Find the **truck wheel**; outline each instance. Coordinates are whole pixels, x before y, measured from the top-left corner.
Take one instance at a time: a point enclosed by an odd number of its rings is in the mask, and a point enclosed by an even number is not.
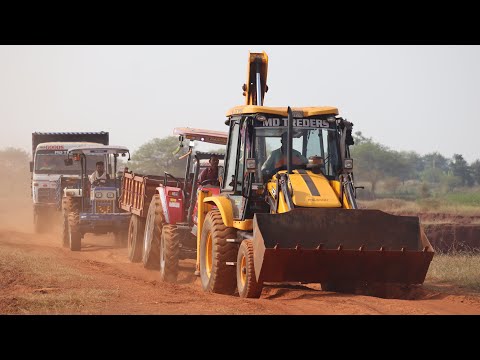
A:
[[[178,274],[178,270],[180,247],[179,248],[181,235],[177,230],[176,226],[170,225],[164,225],[162,231],[161,235],[160,248],[160,276],[162,281],[167,282],[176,282]]]
[[[131,262],[138,262],[142,261],[143,238],[145,229],[145,220],[138,216],[133,214],[130,221],[129,225],[128,236],[128,257]]]
[[[263,287],[263,283],[257,283],[254,267],[253,244],[252,240],[243,240],[238,251],[236,271],[237,275],[237,287],[240,298],[259,298],[262,292]]]
[[[69,247],[69,223],[68,212],[67,214],[64,210],[62,213],[62,243],[63,247]]]
[[[47,219],[47,218],[42,210],[41,212],[40,209],[34,209],[33,219],[34,223],[34,232],[38,234],[43,233],[45,233],[46,225],[45,223]]]
[[[147,215],[143,243],[143,252],[142,261],[145,268],[152,269],[158,269],[160,260],[159,254],[160,250],[160,239],[163,223],[163,214],[160,200],[160,196],[156,193],[152,198]]]
[[[71,213],[68,215],[69,231],[69,246],[71,251],[80,251],[81,249],[81,234],[78,228],[79,220],[79,214],[77,213]]]
[[[230,238],[236,238],[236,232],[235,228],[225,227],[219,210],[212,210],[207,214],[201,234],[200,249],[200,275],[202,286],[205,291],[210,292],[233,295],[236,289],[235,272],[235,267],[227,264],[227,262],[235,262],[237,255],[238,245],[225,241]]]
[[[115,246],[119,247],[123,247],[122,248],[127,246],[128,234],[128,232],[124,230],[122,231],[120,231],[114,232],[114,238]]]

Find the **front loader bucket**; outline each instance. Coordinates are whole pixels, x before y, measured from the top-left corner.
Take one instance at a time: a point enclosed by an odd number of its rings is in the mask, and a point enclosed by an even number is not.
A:
[[[390,215],[379,210],[311,209],[302,208],[279,214],[255,214],[253,231],[254,265],[257,280],[264,282],[347,283],[365,282],[380,283],[423,284],[434,251],[420,226],[418,217]]]

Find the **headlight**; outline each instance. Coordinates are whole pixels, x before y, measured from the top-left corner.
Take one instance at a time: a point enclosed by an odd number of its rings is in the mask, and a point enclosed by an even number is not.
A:
[[[104,195],[100,192],[95,192],[95,196],[96,198],[100,198]]]
[[[66,195],[69,196],[74,196],[75,195],[75,191],[66,191]]]
[[[113,192],[108,192],[107,194],[107,198],[114,198],[115,196]]]

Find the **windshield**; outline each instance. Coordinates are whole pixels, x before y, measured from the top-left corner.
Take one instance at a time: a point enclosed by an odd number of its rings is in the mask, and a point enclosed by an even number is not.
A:
[[[325,166],[322,170],[327,177],[335,177],[339,166],[338,145],[337,138],[335,129],[325,128],[305,128],[299,129],[297,128],[293,130],[293,148],[292,161],[293,169],[298,168],[304,168],[308,162],[308,158],[312,156],[318,156],[324,158]],[[266,180],[280,170],[286,170],[287,166],[287,127],[263,128],[256,128],[256,137],[255,156],[259,165],[256,178],[261,182]]]
[[[38,151],[35,160],[35,172],[38,174],[66,174],[79,175],[81,174],[80,161],[74,161],[71,166],[66,166],[64,161],[67,157],[67,151]],[[105,160],[103,155],[87,155],[87,174],[93,173],[96,169],[96,161],[105,161]]]

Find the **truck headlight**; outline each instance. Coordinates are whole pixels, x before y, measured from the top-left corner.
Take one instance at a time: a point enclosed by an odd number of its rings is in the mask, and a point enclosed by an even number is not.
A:
[[[104,195],[100,192],[96,192],[95,194],[95,198],[100,198]]]
[[[115,196],[116,195],[112,192],[108,192],[107,194],[107,198],[114,198]]]

